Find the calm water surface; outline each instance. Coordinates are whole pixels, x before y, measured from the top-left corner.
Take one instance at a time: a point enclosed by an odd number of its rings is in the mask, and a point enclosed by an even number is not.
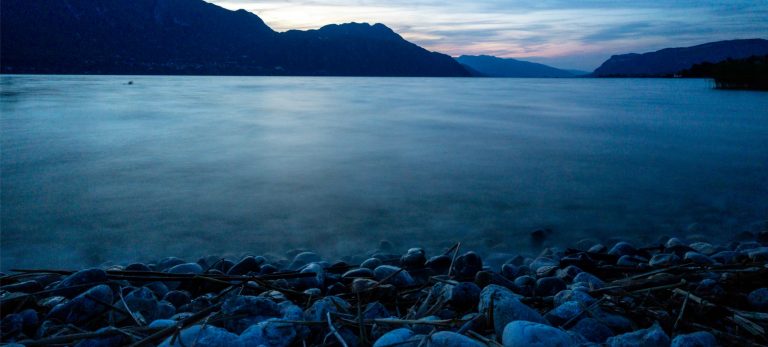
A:
[[[718,237],[754,227],[768,218],[768,93],[715,91],[706,80],[646,79],[466,79],[57,76],[1,76],[2,207],[1,267],[74,267],[112,261],[147,260],[171,254],[195,259],[202,254],[234,254],[282,251],[294,247],[311,247],[334,255],[373,248],[380,239],[391,239],[400,249],[419,245],[437,248],[457,239],[478,247],[499,245],[511,251],[526,247],[530,230],[547,227],[555,230],[555,244],[584,238],[632,237],[651,241],[660,235],[702,234]]]

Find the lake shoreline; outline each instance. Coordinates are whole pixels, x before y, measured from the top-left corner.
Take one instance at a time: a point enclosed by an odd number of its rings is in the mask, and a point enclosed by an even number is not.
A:
[[[403,252],[384,240],[366,258],[326,259],[309,250],[292,250],[280,257],[248,256],[240,258],[201,257],[196,263],[172,257],[146,263],[135,263],[72,271],[49,269],[22,269],[0,277],[0,298],[4,314],[2,342],[35,345],[57,343],[108,346],[132,345],[243,346],[265,344],[284,346],[331,344],[336,345],[417,346],[422,344],[476,346],[499,343],[510,347],[544,341],[549,345],[631,344],[689,346],[707,346],[764,343],[768,308],[768,230],[736,234],[732,241],[720,244],[669,237],[642,247],[623,241],[605,243],[586,241],[563,248],[544,248],[537,257],[498,253],[482,257],[459,244],[432,255],[417,247]],[[537,231],[530,235],[533,244],[547,240],[547,231]]]

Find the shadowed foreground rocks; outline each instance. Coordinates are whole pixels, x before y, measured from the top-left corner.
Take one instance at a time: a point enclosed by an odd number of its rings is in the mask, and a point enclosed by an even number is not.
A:
[[[760,345],[768,344],[768,256],[767,231],[756,234],[739,234],[739,240],[722,245],[671,238],[658,245],[641,246],[627,242],[600,245],[581,241],[578,248],[547,248],[537,255],[515,255],[498,265],[499,254],[485,254],[485,259],[494,259],[494,267],[479,254],[455,245],[441,254],[427,254],[421,247],[395,252],[388,246],[365,255],[332,262],[309,250],[290,251],[286,258],[248,255],[238,259],[205,257],[193,262],[177,258],[76,271],[50,270],[15,270],[0,277],[1,341],[9,345],[116,346],[375,346],[681,346]]]

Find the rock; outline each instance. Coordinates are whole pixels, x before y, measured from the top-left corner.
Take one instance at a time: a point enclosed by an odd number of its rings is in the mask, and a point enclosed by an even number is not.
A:
[[[378,284],[379,283],[375,281],[370,279],[360,278],[358,278],[353,280],[351,287],[352,292],[354,293],[358,293],[363,292],[369,289]]]
[[[372,319],[387,318],[392,317],[390,313],[386,308],[386,307],[377,301],[376,302],[368,303],[365,308],[363,314],[364,319]]]
[[[333,296],[327,296],[314,302],[313,305],[304,312],[305,319],[309,321],[325,321],[328,312],[337,313],[346,313],[352,307],[349,303],[339,297]]]
[[[592,289],[596,289],[603,288],[605,284],[602,280],[595,276],[589,273],[585,272],[581,272],[576,275],[573,280],[573,283],[584,283],[586,287]]]
[[[587,250],[587,252],[592,253],[602,253],[607,251],[608,250],[606,246],[598,243],[594,245]]]
[[[614,335],[612,330],[607,326],[596,319],[588,317],[579,320],[570,330],[577,333],[590,342],[599,343],[603,343],[610,337]]]
[[[555,276],[558,272],[560,270],[559,266],[552,266],[546,265],[548,266],[542,266],[538,268],[535,272],[535,276],[539,278]]]
[[[617,243],[609,250],[608,254],[613,255],[619,256],[630,255],[637,255],[637,250],[634,246],[629,243],[621,241]]]
[[[176,308],[170,303],[166,301],[159,301],[157,305],[157,309],[155,313],[154,319],[164,319],[172,317],[176,312]]]
[[[620,333],[629,332],[633,330],[633,322],[627,318],[621,315],[609,313],[607,313],[601,310],[597,310],[594,318],[599,320],[599,321],[607,326],[615,332]]]
[[[388,332],[377,339],[373,346],[374,347],[382,347],[396,345],[401,345],[407,341],[415,335],[413,331],[409,329],[405,328],[400,328]]]
[[[481,290],[475,283],[469,282],[462,282],[457,285],[448,287],[448,303],[458,311],[462,312],[468,310],[477,306]]]
[[[366,268],[372,270],[373,270],[377,267],[382,265],[383,264],[381,260],[376,258],[369,258],[360,265],[361,268]]]
[[[253,256],[246,256],[237,263],[230,268],[227,272],[228,275],[246,275],[250,273],[259,273],[261,270],[261,265],[262,263]]]
[[[483,265],[482,260],[479,255],[474,252],[470,251],[456,258],[453,275],[461,279],[474,279],[477,272],[482,270]]]
[[[323,288],[325,284],[326,277],[326,273],[322,266],[318,263],[310,263],[303,268],[299,273],[312,273],[316,275],[313,277],[309,277],[298,279],[297,281],[299,289],[314,288]]]
[[[124,300],[129,309],[136,315],[138,314],[148,322],[153,320],[156,318],[157,310],[157,300],[153,292],[149,289],[145,287],[137,288],[124,296]]]
[[[749,258],[754,262],[764,262],[768,261],[768,247],[758,247],[760,248],[751,249],[746,251]]]
[[[224,322],[223,326],[229,331],[239,334],[252,325],[270,318],[274,318],[281,317],[282,315],[277,304],[267,298],[254,296],[242,296],[237,296],[231,297],[224,301],[221,312],[227,316],[242,315],[246,315],[246,317],[237,319],[231,319]]]
[[[157,281],[155,282],[151,282],[144,285],[144,287],[148,288],[149,289],[154,293],[157,298],[161,298],[165,296],[168,292],[169,290],[167,286],[162,282]]]
[[[301,252],[295,256],[291,264],[287,267],[291,270],[297,270],[312,262],[318,262],[322,261],[321,257],[317,254],[313,252]]]
[[[748,296],[748,301],[751,307],[755,310],[759,311],[764,312],[768,311],[768,288],[763,287],[755,290],[751,292]]]
[[[666,267],[678,264],[680,259],[677,255],[673,254],[655,254],[651,259],[648,264],[653,267]]]
[[[674,338],[671,343],[671,347],[714,347],[718,346],[717,340],[711,333],[704,331],[695,332],[695,333],[679,335]]]
[[[56,295],[61,295],[67,297],[73,297],[89,289],[83,285],[93,284],[94,285],[105,282],[107,279],[107,275],[105,271],[97,268],[92,268],[90,269],[80,270],[68,276],[56,285],[55,284],[54,289],[60,289],[56,291]]]
[[[446,331],[442,331],[432,334],[429,340],[428,346],[441,347],[482,347],[487,346],[483,343],[481,343],[471,338],[454,332]]]
[[[697,252],[691,251],[687,252],[686,252],[683,259],[686,261],[691,262],[695,264],[706,265],[710,265],[714,264],[714,260],[707,256],[703,254]]]
[[[631,267],[635,267],[641,264],[647,263],[649,259],[647,259],[640,257],[628,255],[622,255],[617,261],[616,265],[619,266]]]
[[[274,319],[269,319],[250,327],[243,332],[239,337],[240,343],[244,346],[255,346],[262,345],[273,347],[289,347],[297,337],[297,332],[293,324]]]
[[[107,303],[111,304],[113,301],[113,293],[109,286],[101,284],[94,287],[81,294],[69,301],[55,306],[48,314],[47,319],[51,319],[66,323],[78,325],[86,322],[97,315],[101,314],[110,308],[102,303]]]
[[[694,250],[702,254],[709,256],[716,253],[717,249],[711,244],[706,242],[695,242],[688,245]]]
[[[203,326],[199,325],[195,325],[181,331],[177,338],[173,336],[168,337],[159,347],[187,347],[191,346],[200,347],[239,347],[243,345],[236,334],[231,333],[224,329],[210,325]],[[174,339],[174,343],[170,342]]]
[[[536,285],[536,279],[530,276],[524,275],[519,277],[515,279],[514,284],[516,289],[515,292],[521,295],[526,296],[533,296]]]
[[[486,314],[491,307],[491,300],[493,300],[493,307],[494,327],[496,334],[500,336],[503,332],[506,325],[513,321],[521,320],[542,323],[546,322],[539,313],[519,301],[516,295],[508,289],[497,285],[490,285],[482,290],[480,296],[480,300],[477,311],[481,314]]]
[[[74,346],[76,347],[115,347],[122,346],[129,343],[130,339],[126,335],[122,333],[113,333],[115,334],[108,335],[101,337],[86,339],[81,341]],[[117,330],[112,327],[103,327],[105,328],[98,329],[95,333],[105,333],[111,330]]]
[[[195,263],[182,263],[184,264],[179,264],[172,267],[167,270],[168,273],[179,274],[203,274],[203,269],[199,264]]]
[[[11,341],[16,339],[23,331],[23,317],[19,314],[9,314],[0,321],[0,336],[2,337],[0,340],[5,341]]]
[[[420,268],[424,266],[427,260],[425,255],[425,251],[421,248],[412,248],[407,251],[407,253],[401,257],[400,261],[403,268],[409,269]]]
[[[504,347],[567,347],[575,345],[576,341],[567,333],[559,329],[542,324],[528,321],[517,320],[507,324],[503,330],[503,334],[502,339]]]
[[[567,287],[566,283],[562,279],[555,277],[545,277],[537,280],[535,290],[535,294],[538,296],[553,296]]]
[[[553,259],[546,257],[539,257],[535,259],[528,265],[528,266],[531,272],[536,273],[538,272],[539,268],[546,267],[559,267],[559,262]]]
[[[670,346],[670,339],[657,323],[648,329],[644,329],[612,337],[607,340],[607,345],[611,347],[635,347]]]
[[[569,265],[562,269],[559,269],[556,274],[557,277],[562,279],[567,282],[572,282],[573,280],[578,274],[584,272],[580,268],[574,265]]]
[[[401,269],[397,267],[389,265],[381,265],[374,270],[374,276],[377,281],[383,281],[383,283],[391,284],[397,287],[407,286],[414,285],[415,282],[408,272],[405,270],[400,271]],[[396,275],[392,276],[394,274],[399,271]]]
[[[724,289],[720,286],[718,282],[712,279],[703,279],[697,286],[694,290],[695,294],[710,300],[717,300],[722,297],[725,293]]]
[[[665,244],[665,248],[670,248],[678,246],[686,246],[686,244],[681,240],[675,237],[672,238],[670,238]]]
[[[271,274],[279,271],[278,267],[272,264],[265,264],[260,266],[260,274],[264,275],[269,274]]]
[[[373,278],[374,274],[372,270],[364,267],[360,267],[362,268],[358,268],[350,270],[346,272],[342,275],[342,278]]]
[[[153,271],[150,267],[143,263],[133,263],[131,264],[130,264],[123,269],[126,271],[131,271],[146,272]]]
[[[560,326],[572,319],[573,319],[579,316],[583,313],[585,308],[581,303],[574,301],[568,301],[556,307],[546,314],[545,317],[553,326]]]
[[[169,302],[177,308],[182,306],[191,302],[191,297],[189,293],[185,291],[172,290],[167,293],[162,299]]]
[[[429,258],[425,264],[425,266],[431,269],[434,273],[439,274],[446,274],[450,266],[452,260],[450,256],[446,255],[440,255]]]
[[[173,267],[174,266],[186,263],[187,262],[179,258],[173,257],[168,257],[159,261],[157,265],[157,270],[162,271],[166,270]]]
[[[586,292],[582,290],[563,290],[556,294],[553,301],[555,306],[559,306],[566,302],[571,301],[575,301],[584,307],[587,307],[598,301]]]
[[[731,251],[722,251],[712,255],[711,258],[716,261],[722,264],[735,264],[747,259],[747,256],[739,252]]]
[[[513,281],[520,276],[529,274],[529,270],[527,266],[518,266],[511,264],[505,264],[501,266],[501,274],[509,280]]]

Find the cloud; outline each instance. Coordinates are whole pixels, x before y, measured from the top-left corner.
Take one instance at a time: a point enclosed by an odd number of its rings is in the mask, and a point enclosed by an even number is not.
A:
[[[388,25],[407,39],[427,48],[455,56],[463,54],[490,54],[506,57],[529,58],[561,67],[591,70],[612,54],[649,51],[674,46],[686,46],[724,39],[765,37],[768,32],[768,1],[733,0],[729,1],[699,0],[644,0],[628,1],[606,0],[575,1],[569,0],[481,0],[471,1],[401,0],[208,0],[221,6],[232,9],[245,9],[255,13],[276,30],[311,29],[332,23],[356,22],[379,22]]]

